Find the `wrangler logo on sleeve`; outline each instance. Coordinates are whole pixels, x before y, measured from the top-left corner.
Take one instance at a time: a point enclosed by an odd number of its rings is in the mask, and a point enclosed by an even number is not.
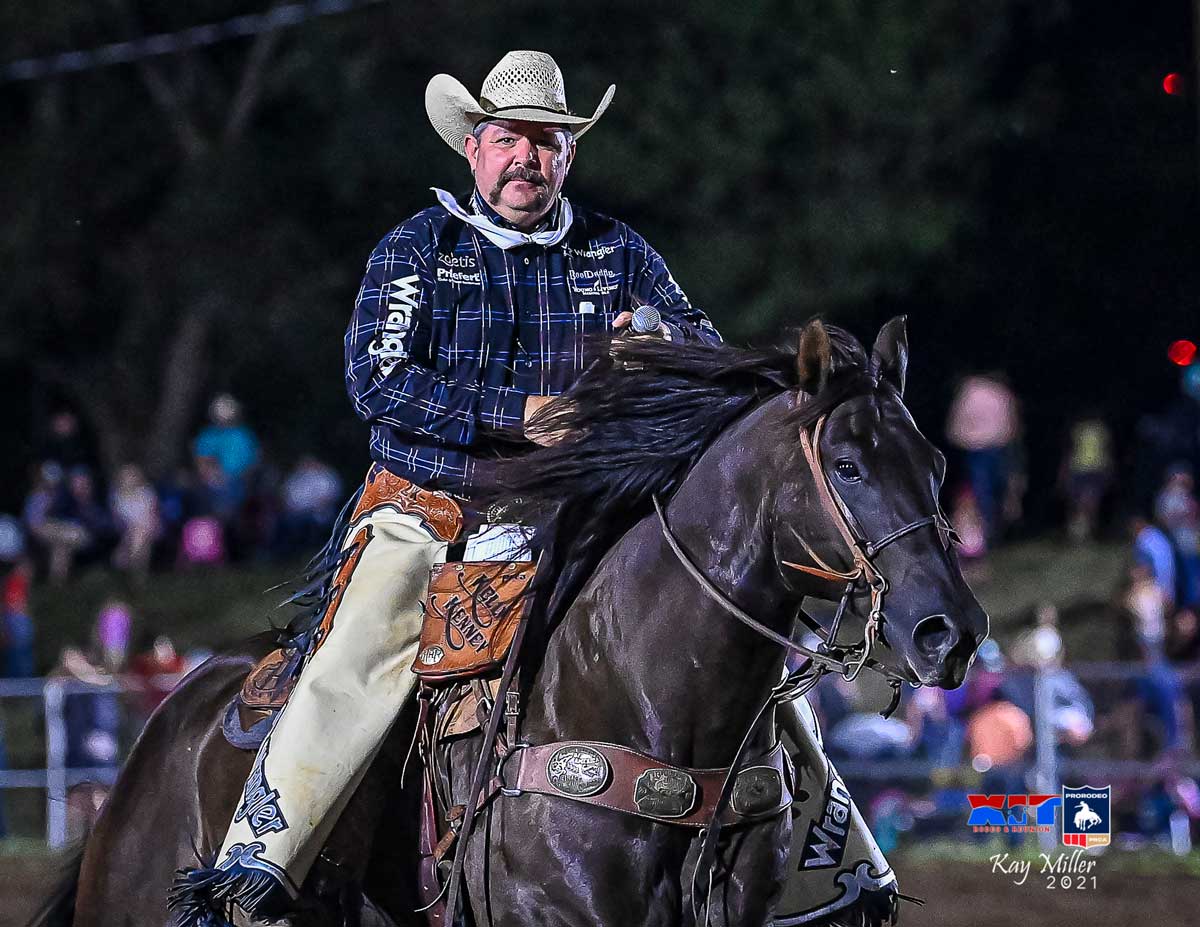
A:
[[[413,314],[417,308],[419,296],[419,278],[416,274],[393,280],[389,285],[391,289],[388,298],[388,312],[384,319],[382,330],[368,346],[368,353],[379,361],[379,371],[385,376],[400,362],[409,356],[404,341],[411,327]]]

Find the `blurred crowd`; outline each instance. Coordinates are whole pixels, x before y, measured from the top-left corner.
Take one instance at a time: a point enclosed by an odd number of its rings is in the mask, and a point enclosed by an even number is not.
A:
[[[846,769],[854,790],[886,849],[903,832],[962,836],[969,793],[1024,794],[1040,792],[1038,763],[1046,761],[1046,745],[1036,743],[1039,716],[1048,723],[1044,736],[1051,738],[1056,775],[1062,762],[1095,760],[1101,769],[1115,759],[1151,762],[1154,772],[1114,781],[1114,829],[1126,844],[1150,840],[1190,848],[1200,836],[1200,790],[1195,777],[1197,738],[1195,719],[1200,708],[1200,662],[1174,654],[1170,658],[1143,648],[1136,667],[1106,665],[1082,679],[1065,665],[1066,651],[1055,606],[1046,603],[1038,608],[1026,628],[1005,652],[993,638],[985,642],[965,686],[953,691],[925,688],[907,692],[901,711],[887,720],[879,715],[877,701],[861,687],[831,676],[810,696],[821,722],[829,755]],[[855,779],[855,769],[895,760],[919,762],[908,790],[901,785],[902,777]],[[1125,609],[1115,608],[1094,614],[1096,623],[1117,622],[1117,631],[1135,635],[1136,617]]]
[[[139,621],[128,604],[115,598],[104,603],[95,616],[88,642],[63,645],[53,666],[45,671],[37,665],[35,625],[29,610],[29,570],[17,568],[8,574],[3,586],[3,632],[0,636],[0,679],[52,678],[67,683],[62,704],[64,765],[71,770],[105,770],[117,766],[149,716],[185,674],[208,658],[212,651],[197,648],[180,655],[170,637]],[[104,775],[88,774],[89,781],[72,788],[68,796],[68,825],[72,834],[79,835],[92,820],[105,795]],[[0,770],[7,768],[6,728],[0,711]],[[0,791],[0,838],[7,833],[6,800]],[[25,715],[23,719],[39,732],[44,722],[40,717]]]
[[[1083,413],[1065,427],[1056,477],[1062,535],[1070,544],[1122,537],[1127,553],[1123,582],[1093,615],[1069,615],[1064,627],[1081,627],[1129,660],[1112,675],[1078,677],[1068,666],[1059,613],[1052,603],[1040,605],[1015,636],[985,642],[966,685],[952,692],[924,688],[909,692],[898,715],[884,720],[865,689],[831,677],[812,695],[830,755],[841,764],[918,760],[926,769],[907,791],[896,781],[850,780],[885,849],[905,830],[961,832],[967,792],[1018,793],[1036,791],[1039,719],[1045,719],[1060,760],[1148,760],[1156,772],[1114,784],[1115,827],[1132,839],[1200,839],[1196,717],[1200,711],[1200,515],[1194,476],[1200,463],[1200,364],[1187,369],[1178,400],[1162,413],[1144,416],[1123,459],[1111,425],[1099,414]],[[307,556],[323,545],[343,498],[343,484],[332,468],[307,455],[282,476],[263,462],[259,441],[233,396],[213,398],[206,423],[191,443],[190,464],[153,483],[132,463],[103,472],[70,410],[49,418],[22,513],[0,520],[0,560],[7,562],[0,627],[0,678],[44,675],[35,658],[36,625],[29,612],[29,589],[35,581],[61,582],[80,569],[102,567],[143,579],[148,572]],[[969,375],[959,383],[944,427],[950,465],[944,495],[966,567],[986,575],[990,552],[1020,529],[1029,481],[1020,404],[1002,374]],[[100,610],[87,645],[63,647],[51,675],[105,687],[119,679],[126,694],[110,690],[71,694],[66,705],[69,767],[106,767],[122,754],[130,736],[181,676],[206,654],[179,655],[168,637],[137,627],[128,605],[114,599]],[[104,794],[101,788],[84,794],[80,816]],[[1074,653],[1074,662],[1097,658],[1091,653]],[[0,768],[5,760],[0,725]]]
[[[35,574],[60,583],[79,570],[100,565],[143,579],[151,569],[173,569],[275,558],[289,559],[320,548],[343,500],[342,480],[332,468],[310,455],[302,456],[284,475],[264,462],[255,432],[243,419],[240,403],[231,395],[218,395],[210,403],[208,424],[193,439],[189,464],[154,482],[137,465],[129,462],[105,472],[73,411],[61,408],[48,418],[38,445],[30,485],[20,514],[0,516],[0,561],[28,564]]]

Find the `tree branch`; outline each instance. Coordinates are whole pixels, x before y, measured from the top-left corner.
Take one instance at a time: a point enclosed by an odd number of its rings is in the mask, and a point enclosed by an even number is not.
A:
[[[153,101],[167,118],[176,136],[177,141],[187,157],[192,160],[202,157],[208,150],[208,145],[191,114],[184,105],[179,94],[168,80],[160,67],[150,59],[144,58],[136,62],[138,72]],[[120,18],[124,30],[129,37],[145,34],[127,0],[108,0],[108,5]]]
[[[180,146],[189,160],[197,160],[207,153],[209,146],[180,100],[178,95],[157,66],[146,59],[138,63],[139,73],[153,100],[168,118]]]
[[[228,146],[236,143],[241,137],[261,96],[265,80],[266,66],[282,35],[282,29],[277,27],[258,34],[249,52],[229,114],[222,137],[223,145]]]

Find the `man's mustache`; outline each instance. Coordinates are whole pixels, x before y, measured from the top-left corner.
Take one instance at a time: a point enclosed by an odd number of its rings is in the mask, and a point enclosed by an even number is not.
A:
[[[546,179],[538,172],[519,167],[504,172],[501,176],[500,183],[506,183],[512,181],[522,181],[538,185],[545,186],[547,183]]]

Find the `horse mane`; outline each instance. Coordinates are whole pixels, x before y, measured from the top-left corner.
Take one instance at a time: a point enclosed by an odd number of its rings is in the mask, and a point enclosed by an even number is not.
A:
[[[786,346],[759,350],[701,343],[674,344],[653,338],[613,341],[614,358],[605,343],[581,378],[538,421],[548,432],[564,434],[564,439],[546,448],[523,441],[522,451],[479,463],[476,502],[505,505],[504,521],[518,521],[536,528],[535,547],[542,560],[531,592],[530,613],[547,629],[556,625],[613,544],[652,509],[652,496],[669,497],[715,438],[755,406],[785,391],[799,389],[798,336]],[[863,346],[845,330],[826,325],[831,347],[831,365],[827,385],[798,411],[796,422],[801,426],[832,406],[870,370]]]

